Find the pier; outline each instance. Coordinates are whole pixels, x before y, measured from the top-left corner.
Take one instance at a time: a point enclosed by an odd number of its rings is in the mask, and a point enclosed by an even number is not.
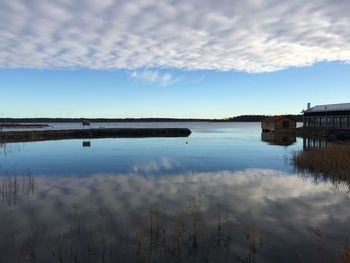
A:
[[[74,139],[82,139],[105,138],[134,138],[157,137],[187,137],[191,134],[191,130],[186,128],[109,128],[103,129],[80,129],[58,130],[29,131],[12,131],[0,132],[0,143],[20,142],[39,141],[53,140]]]

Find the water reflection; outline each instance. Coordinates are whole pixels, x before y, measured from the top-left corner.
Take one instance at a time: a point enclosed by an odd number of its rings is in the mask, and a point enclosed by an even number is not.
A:
[[[22,150],[24,149],[24,144],[16,144],[0,143],[0,157],[3,156],[5,157],[9,155],[18,153]]]
[[[275,147],[261,141],[260,125],[253,124],[227,124],[223,127],[215,124],[202,125],[193,132],[190,138],[107,139],[90,140],[90,149],[87,141],[77,140],[50,141],[23,143],[10,143],[6,145],[6,154],[0,153],[0,165],[4,168],[15,168],[21,170],[28,168],[35,174],[42,174],[55,176],[70,175],[83,176],[98,173],[127,173],[142,169],[137,166],[158,166],[163,168],[158,170],[161,175],[165,172],[169,174],[180,173],[191,171],[198,172],[229,170],[240,170],[253,167],[266,168],[272,168],[291,172],[293,168],[286,164],[284,156],[290,151],[303,148],[301,139],[287,147]],[[166,159],[173,164],[171,169],[163,160]],[[156,169],[143,168],[144,171],[148,170],[153,173]],[[20,151],[13,150],[22,146]]]
[[[350,192],[350,146],[349,142],[343,141],[329,141],[324,138],[307,138],[303,140],[303,150],[295,152],[292,156],[291,163],[300,174],[313,177],[315,181],[329,181],[336,185],[346,185],[349,192]]]
[[[202,173],[190,172],[168,176],[141,176],[136,168],[134,173],[126,174],[97,174],[87,177],[57,177],[35,176],[36,191],[30,196],[18,196],[17,206],[0,206],[1,219],[0,224],[0,262],[14,262],[18,261],[35,262],[162,262],[166,261],[183,262],[233,262],[296,262],[299,254],[308,262],[322,257],[314,242],[316,226],[327,241],[326,256],[336,262],[339,249],[349,230],[350,211],[345,208],[349,205],[349,201],[341,190],[335,192],[330,183],[316,184],[312,181],[296,175],[269,169],[249,169],[233,172],[227,171]]]
[[[135,172],[139,174],[154,174],[170,172],[170,171],[175,170],[181,167],[181,163],[170,159],[170,158],[163,157],[156,160],[150,160],[145,162],[133,164],[131,168],[132,172]]]
[[[296,141],[296,137],[295,133],[291,133],[275,132],[262,132],[261,135],[261,140],[270,144],[273,145],[289,146],[294,144]]]
[[[16,170],[6,170],[1,172],[0,179],[0,195],[2,204],[9,206],[16,206],[18,198],[24,195],[27,196],[34,194],[35,186],[35,180],[33,176],[29,170],[25,171],[22,175],[17,175]]]
[[[91,141],[89,140],[83,140],[82,143],[82,147],[91,147]]]
[[[331,143],[327,138],[317,137],[311,137],[309,138],[303,138],[303,150],[318,149],[326,148],[327,147],[332,145],[332,141]]]

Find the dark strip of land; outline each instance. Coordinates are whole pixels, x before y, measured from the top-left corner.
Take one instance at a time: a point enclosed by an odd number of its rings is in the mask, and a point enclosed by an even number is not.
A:
[[[269,115],[242,115],[228,118],[214,119],[202,118],[204,119],[194,118],[0,118],[0,122],[7,123],[49,123],[72,122],[81,122],[84,120],[91,122],[259,122],[265,118]],[[302,115],[287,115],[292,117],[298,121],[302,121]]]
[[[191,130],[186,128],[117,128],[109,128],[107,129],[82,129],[60,130],[27,131],[14,131],[0,132],[0,143],[19,142],[40,141],[51,140],[74,139],[106,138],[132,138],[155,137],[186,137],[191,134]]]
[[[0,123],[0,129],[3,128],[46,128],[50,126],[46,124],[34,124],[36,123],[30,124],[13,123]]]

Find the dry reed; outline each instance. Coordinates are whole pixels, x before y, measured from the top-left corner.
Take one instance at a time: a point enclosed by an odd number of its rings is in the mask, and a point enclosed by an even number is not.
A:
[[[297,171],[311,173],[324,176],[330,177],[334,179],[344,180],[350,183],[350,143],[337,143],[328,147],[319,149],[313,149],[294,153],[291,159],[291,164],[295,167]]]

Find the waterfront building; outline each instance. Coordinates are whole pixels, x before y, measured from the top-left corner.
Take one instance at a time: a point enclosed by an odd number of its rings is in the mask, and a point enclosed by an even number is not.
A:
[[[321,105],[317,105],[313,107],[308,103],[307,109],[303,111],[304,115],[304,127],[336,128],[337,129],[350,129],[350,103],[335,104]]]
[[[296,129],[296,120],[287,116],[271,116],[262,120],[261,125],[262,130],[265,131],[272,131],[285,130]]]

